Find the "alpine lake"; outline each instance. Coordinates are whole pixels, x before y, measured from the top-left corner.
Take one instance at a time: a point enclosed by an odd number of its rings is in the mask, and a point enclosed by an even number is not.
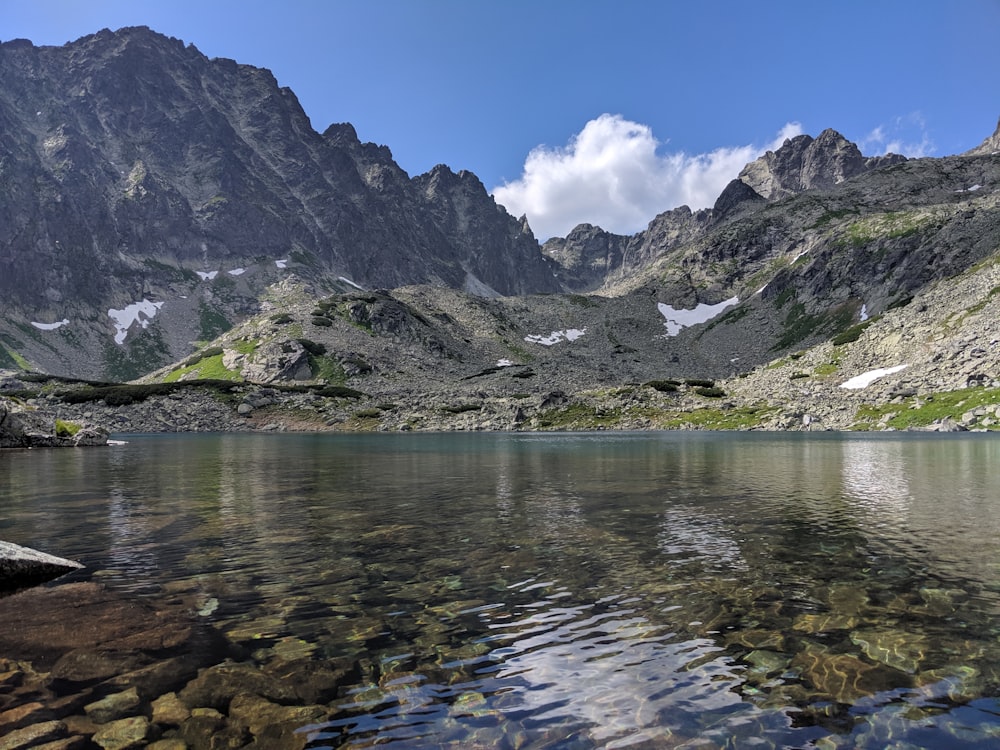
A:
[[[382,748],[1000,748],[1000,439],[992,435],[789,433],[590,433],[130,435],[108,448],[0,452],[0,538],[80,561],[86,568],[41,588],[58,611],[60,593],[87,584],[147,613],[180,611],[203,635],[197,665],[165,646],[161,657],[186,666],[141,686],[123,715],[145,717],[143,743],[165,747]],[[45,653],[0,653],[7,665],[36,666],[46,691],[23,698],[63,707],[64,722],[96,733],[109,716],[91,708],[129,688],[128,674],[44,681]],[[86,629],[79,610],[63,614]],[[156,669],[146,658],[137,674]]]

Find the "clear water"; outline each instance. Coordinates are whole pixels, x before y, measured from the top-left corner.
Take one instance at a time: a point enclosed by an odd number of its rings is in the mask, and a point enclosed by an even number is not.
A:
[[[846,747],[951,748],[1000,746],[1000,441],[991,435],[594,434],[290,435],[132,436],[127,445],[102,449],[0,453],[0,538],[78,559],[89,567],[83,573],[127,594],[154,599],[165,591],[197,591],[202,616],[233,640],[249,647],[257,664],[292,656],[356,662],[356,676],[329,706],[328,719],[303,728],[311,747],[492,748]]]

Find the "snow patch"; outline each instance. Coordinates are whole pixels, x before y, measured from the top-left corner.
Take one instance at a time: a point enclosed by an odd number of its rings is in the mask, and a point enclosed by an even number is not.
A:
[[[218,271],[212,271],[208,272],[196,271],[197,275],[203,280],[212,280],[218,275]]]
[[[116,331],[114,338],[116,344],[121,344],[125,341],[129,328],[134,324],[138,323],[142,329],[146,329],[164,302],[151,302],[144,298],[141,302],[131,304],[120,310],[109,309],[108,314],[114,322]]]
[[[509,359],[499,359],[496,363],[495,367],[509,367],[514,366],[515,363]]]
[[[228,270],[228,274],[233,276],[237,276],[241,275],[245,273],[247,269],[243,268],[237,268],[229,271]]]
[[[695,308],[690,310],[676,309],[664,303],[657,303],[658,309],[665,319],[665,325],[668,336],[676,336],[683,328],[706,322],[722,312],[729,307],[739,303],[738,297],[733,297],[729,299],[714,305],[698,304]]]
[[[869,320],[869,315],[867,311],[867,306],[863,302],[860,312],[860,321],[863,322]]]
[[[977,183],[965,189],[959,189],[954,192],[958,193],[971,192],[975,192],[982,189],[982,185]]]
[[[338,276],[338,280],[350,285],[356,288],[356,289],[364,291],[364,288],[351,280],[343,276]]]
[[[275,260],[275,264],[278,269],[286,269],[289,259],[282,259],[278,260]]]
[[[55,330],[69,323],[69,319],[64,319],[64,320],[52,323],[41,323],[32,321],[31,325],[41,330],[48,331]]]
[[[534,343],[546,346],[551,346],[564,340],[569,341],[573,341],[584,335],[586,328],[582,329],[569,329],[551,332],[548,336],[542,334],[525,336],[524,340],[529,343]]]
[[[854,377],[846,381],[840,385],[841,388],[850,389],[862,389],[867,387],[880,378],[901,371],[907,367],[907,363],[899,366],[875,369]]]

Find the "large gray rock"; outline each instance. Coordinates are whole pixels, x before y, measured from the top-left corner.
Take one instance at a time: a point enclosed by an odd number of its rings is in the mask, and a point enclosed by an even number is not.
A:
[[[0,592],[24,588],[57,578],[69,572],[83,568],[83,564],[0,540]]]
[[[75,447],[107,445],[108,433],[104,428],[83,424],[73,424],[75,432],[61,432],[58,427],[55,416],[44,409],[26,409],[9,400],[0,398],[0,448]]]

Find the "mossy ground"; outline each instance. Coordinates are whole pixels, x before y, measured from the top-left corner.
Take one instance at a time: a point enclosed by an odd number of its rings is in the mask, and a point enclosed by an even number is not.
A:
[[[82,429],[82,425],[77,423],[60,419],[56,419],[54,432],[57,437],[73,437]]]
[[[856,422],[851,428],[857,430],[866,430],[887,427],[903,430],[910,428],[926,427],[948,417],[958,422],[966,412],[981,408],[1000,404],[1000,390],[979,387],[907,398],[895,403],[877,406],[864,404],[857,409]],[[1000,430],[1000,423],[985,427],[991,431]]]
[[[198,380],[225,380],[235,382],[241,382],[242,378],[239,371],[230,370],[223,365],[223,356],[222,353],[200,359],[194,363],[184,366],[170,372],[163,378],[163,382],[169,383],[179,381],[189,374],[196,373]]]

